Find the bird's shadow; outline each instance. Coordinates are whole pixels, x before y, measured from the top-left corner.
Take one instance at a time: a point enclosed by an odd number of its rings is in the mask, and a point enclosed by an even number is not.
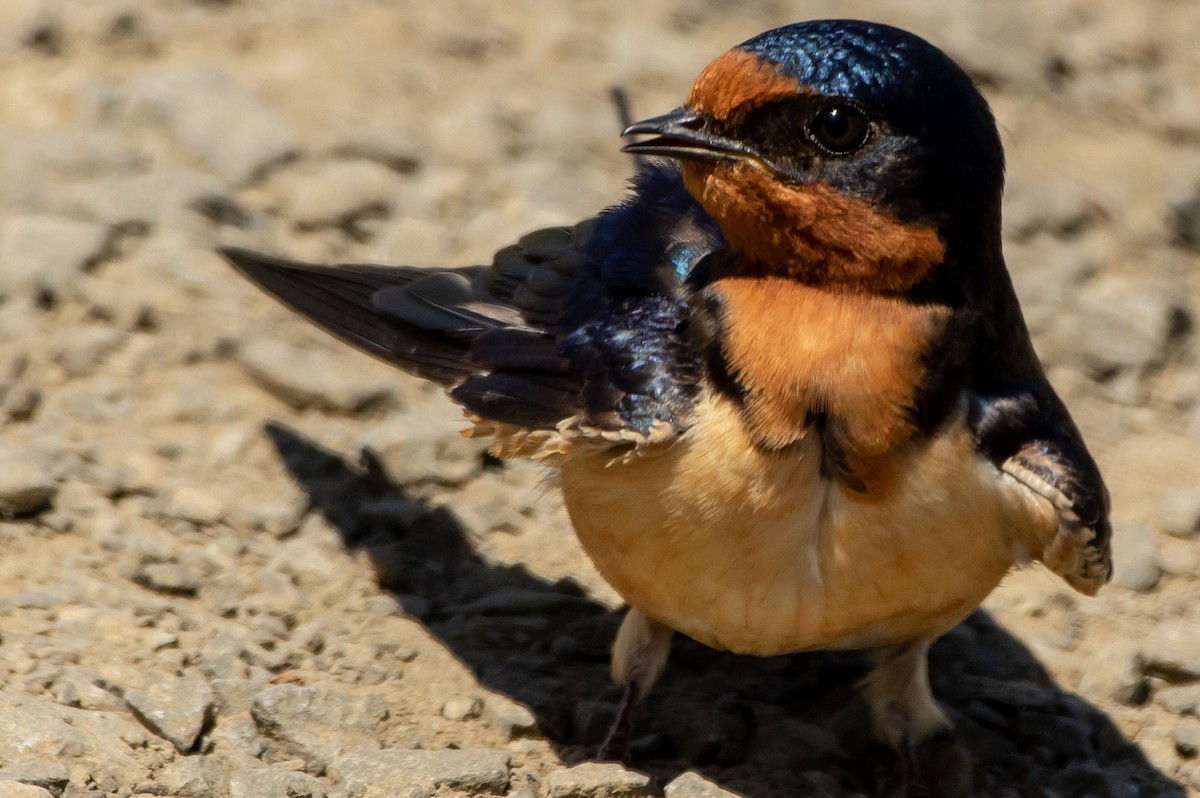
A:
[[[337,528],[347,549],[367,552],[382,585],[472,670],[482,685],[530,707],[541,730],[566,762],[591,759],[610,722],[620,692],[610,684],[607,655],[621,617],[588,597],[573,581],[550,582],[521,567],[489,564],[472,549],[465,528],[448,509],[430,507],[406,494],[369,455],[352,462],[273,422],[265,430],[291,474],[309,494],[312,505]],[[758,658],[719,653],[678,635],[666,674],[639,711],[632,753],[635,767],[650,774],[660,786],[685,770],[698,770],[721,786],[752,798],[775,796],[891,795],[896,786],[896,756],[871,741],[866,711],[856,687],[866,672],[866,658],[856,653],[820,653]],[[1154,767],[1100,709],[1055,684],[1029,650],[981,610],[936,644],[930,657],[934,690],[957,723],[954,741],[925,752],[926,786],[931,795],[981,796],[1108,795],[1184,798],[1184,788]]]

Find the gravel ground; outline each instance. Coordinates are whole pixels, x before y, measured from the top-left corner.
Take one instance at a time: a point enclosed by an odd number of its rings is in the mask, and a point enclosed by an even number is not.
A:
[[[1200,377],[1195,325],[1200,285],[1200,4],[1178,0],[1061,0],[1057,2],[742,2],[532,2],[327,0],[6,0],[0,9],[0,557],[0,796],[364,797],[495,796],[876,796],[894,791],[894,759],[867,738],[865,709],[853,690],[866,667],[857,653],[743,659],[682,641],[640,721],[633,769],[586,761],[614,711],[606,658],[620,603],[589,566],[536,467],[494,461],[456,434],[462,419],[439,393],[328,340],[256,293],[211,254],[217,244],[240,244],[314,258],[457,265],[480,260],[530,228],[576,220],[619,198],[631,164],[618,148],[610,86],[628,87],[636,115],[676,106],[702,65],[729,46],[776,24],[829,15],[874,17],[919,31],[963,62],[990,96],[1009,154],[1007,254],[1040,351],[1105,470],[1116,504],[1118,578],[1098,599],[1083,599],[1039,570],[1017,573],[933,651],[934,686],[958,724],[958,739],[926,752],[930,792],[938,798],[1200,796]]]

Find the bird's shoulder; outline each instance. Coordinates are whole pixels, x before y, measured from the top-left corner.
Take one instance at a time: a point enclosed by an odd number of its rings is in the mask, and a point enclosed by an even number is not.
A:
[[[491,267],[474,279],[487,279],[489,300],[518,314],[519,321],[479,335],[468,348],[475,371],[451,389],[451,395],[476,419],[475,434],[495,437],[499,454],[545,456],[585,442],[604,449],[640,450],[642,444],[668,440],[688,429],[705,371],[703,309],[699,303],[704,260],[724,247],[719,228],[686,191],[677,165],[649,160],[636,172],[629,199],[572,228],[538,231],[497,253]]]

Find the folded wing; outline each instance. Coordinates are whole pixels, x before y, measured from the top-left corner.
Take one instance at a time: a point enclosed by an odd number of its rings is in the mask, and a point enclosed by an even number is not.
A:
[[[527,430],[555,429],[567,421],[592,428],[643,433],[666,423],[683,430],[700,378],[700,357],[694,342],[691,278],[699,261],[722,244],[716,227],[685,191],[675,166],[648,163],[635,181],[636,191],[629,201],[577,226],[540,230],[497,252],[491,265],[439,270],[357,264],[326,266],[299,263],[242,249],[223,249],[222,254],[245,276],[287,306],[353,346],[448,389],[452,397],[477,417]]]

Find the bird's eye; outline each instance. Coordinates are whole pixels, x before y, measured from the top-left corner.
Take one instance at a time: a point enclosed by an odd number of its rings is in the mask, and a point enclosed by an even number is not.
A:
[[[842,155],[855,151],[865,143],[869,130],[868,122],[864,114],[856,107],[849,105],[833,105],[820,110],[808,125],[808,132],[814,143],[833,154]]]

